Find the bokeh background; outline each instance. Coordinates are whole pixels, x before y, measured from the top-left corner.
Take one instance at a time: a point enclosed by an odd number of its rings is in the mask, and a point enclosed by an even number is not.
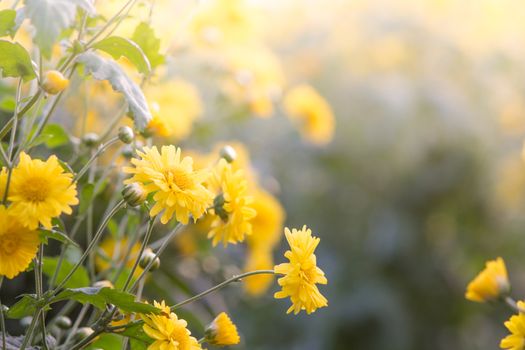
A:
[[[525,294],[524,252],[525,168],[522,152],[525,130],[525,2],[517,0],[246,0],[241,10],[220,14],[218,8],[202,17],[217,26],[203,32],[196,19],[205,1],[158,0],[140,1],[115,33],[128,36],[140,21],[148,21],[161,39],[161,49],[168,54],[167,64],[159,69],[158,90],[145,90],[152,101],[165,99],[166,111],[186,113],[185,124],[179,124],[180,134],[158,139],[158,144],[173,142],[185,148],[207,153],[219,142],[241,142],[247,150],[261,186],[278,197],[286,212],[285,226],[300,227],[305,223],[322,239],[316,255],[330,283],[320,288],[330,305],[310,315],[285,315],[288,301],[272,299],[276,285],[257,298],[235,285],[189,309],[195,315],[206,315],[207,310],[228,310],[238,325],[243,341],[236,349],[366,350],[451,349],[495,349],[506,332],[503,323],[510,313],[499,305],[477,304],[464,300],[465,285],[484,265],[485,260],[501,256],[506,260],[515,297],[520,300]],[[163,259],[163,266],[146,285],[148,295],[176,301],[186,289],[202,290],[225,277],[244,268],[244,246],[211,249],[207,240],[188,250],[187,243],[177,241]],[[325,142],[313,142],[302,134],[281,103],[281,97],[298,84],[310,84],[328,101],[335,117],[335,133]],[[94,83],[69,95],[59,115],[79,137],[88,131],[101,132],[118,104],[105,86]],[[192,85],[202,101],[196,105],[185,87],[179,95],[161,97],[164,83],[182,80]],[[124,1],[106,0],[97,2],[97,8],[107,19],[121,7]],[[81,104],[87,113],[81,126],[70,116]],[[280,263],[286,243],[282,239],[271,254]],[[190,323],[198,320],[187,314]]]

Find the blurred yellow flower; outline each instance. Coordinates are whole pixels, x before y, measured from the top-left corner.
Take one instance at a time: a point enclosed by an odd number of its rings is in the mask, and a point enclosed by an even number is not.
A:
[[[305,310],[309,314],[322,307],[326,307],[328,304],[327,300],[319,291],[316,284],[327,284],[327,280],[322,270],[317,266],[314,252],[321,239],[313,236],[311,230],[304,226],[301,230],[285,228],[285,235],[291,249],[285,252],[285,256],[290,262],[277,265],[274,268],[274,272],[285,276],[278,279],[278,283],[283,289],[275,294],[275,298],[283,298],[290,297],[293,305],[287,310],[287,314],[294,310],[294,314],[298,314],[301,310]]]
[[[483,270],[468,284],[465,296],[466,299],[477,302],[485,302],[499,298],[502,294],[506,294],[510,289],[506,267],[503,259],[499,257],[495,260],[488,261],[484,270]]]
[[[205,338],[208,343],[212,345],[219,346],[237,345],[240,341],[240,338],[238,334],[236,326],[225,312],[221,312],[211,323],[206,329],[205,334]]]
[[[149,102],[151,111],[153,118],[147,128],[155,135],[176,140],[181,140],[185,138],[190,134],[194,120],[199,117],[202,112],[202,103],[197,90],[194,86],[180,79],[178,80],[172,80],[163,84],[150,86],[145,90],[146,97]]]
[[[7,169],[4,167],[3,166],[0,170],[0,200],[3,200],[7,183]]]
[[[134,158],[130,161],[136,167],[125,167],[124,172],[133,174],[132,178],[125,180],[126,184],[137,182],[142,183],[147,193],[154,193],[153,199],[155,203],[149,212],[152,217],[162,212],[161,221],[165,225],[175,214],[176,220],[186,225],[191,215],[195,221],[202,216],[213,200],[213,194],[203,186],[203,182],[210,176],[209,168],[196,171],[193,168],[193,161],[191,157],[184,157],[181,161],[181,149],[171,145],[169,146],[162,146],[160,154],[156,146],[151,148],[145,147],[143,151],[138,151],[139,159]]]
[[[129,245],[129,241],[127,237],[124,237],[118,240],[110,236],[100,243],[98,254],[95,258],[95,265],[98,271],[102,272],[111,268],[113,264],[117,264],[127,259],[125,267],[129,269],[133,267],[135,260],[138,256],[141,246],[138,242],[133,245],[130,252],[128,254]],[[138,277],[143,270],[138,266],[133,276]]]
[[[197,340],[191,336],[191,332],[187,328],[187,323],[184,319],[179,319],[175,313],[171,312],[169,307],[163,301],[159,303],[155,301],[153,304],[164,312],[158,315],[154,314],[145,315],[141,315],[141,317],[144,322],[143,329],[146,334],[155,341],[146,349],[151,350],[198,350],[202,349]]]
[[[231,165],[222,158],[215,168],[211,186],[214,189],[217,196],[214,201],[213,215],[216,217],[212,223],[208,238],[211,238],[214,246],[222,240],[224,247],[229,243],[235,244],[243,241],[246,235],[250,235],[252,232],[251,220],[256,216],[256,211],[252,208],[253,198],[247,194],[247,183],[242,170],[234,171]]]
[[[518,350],[523,350],[525,347],[525,314],[520,312],[518,315],[514,315],[507,321],[504,324],[511,334],[502,339],[499,346],[503,349]],[[525,310],[525,303],[521,301],[518,301],[518,306],[521,310]]]
[[[249,248],[245,266],[245,271],[263,270],[272,269],[274,265],[272,250],[263,246],[262,248]],[[266,274],[260,274],[247,277],[244,281],[243,286],[245,291],[252,296],[259,296],[266,292],[273,282],[274,276]]]
[[[33,159],[22,151],[19,163],[13,170],[8,196],[8,200],[12,202],[10,207],[12,215],[20,219],[22,224],[32,229],[37,229],[39,222],[46,228],[52,228],[51,219],[58,216],[63,212],[70,215],[72,212],[71,206],[78,204],[76,185],[72,180],[72,174],[66,173],[60,165],[56,156],[52,155],[45,162],[38,159]]]
[[[270,117],[273,112],[273,103],[280,98],[285,81],[284,74],[279,60],[271,51],[266,48],[258,46],[252,46],[250,47],[235,48],[226,51],[225,68],[228,74],[223,84],[223,92],[236,103],[247,107],[255,115],[261,117]]]
[[[212,0],[208,1],[202,1],[193,14],[190,19],[188,27],[193,43],[198,46],[213,47],[245,43],[253,39],[255,32],[254,20],[253,13],[245,0]]]
[[[10,210],[4,206],[0,205],[0,239],[0,276],[5,276],[10,279],[14,278],[20,273],[26,270],[32,260],[36,255],[40,241],[38,231],[25,227],[21,224],[16,216],[11,215]]]
[[[315,144],[326,144],[332,140],[335,126],[335,119],[331,107],[323,97],[319,95],[315,89],[307,85],[300,85],[291,89],[286,95],[284,99],[284,107],[287,114],[298,126],[303,138]]]

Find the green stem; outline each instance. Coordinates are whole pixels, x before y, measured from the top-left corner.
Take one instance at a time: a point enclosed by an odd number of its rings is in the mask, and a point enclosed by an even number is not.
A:
[[[133,266],[122,289],[123,291],[127,291],[127,289],[140,262],[142,256],[149,240],[153,231],[155,221],[155,217],[149,219],[148,223],[148,227],[141,246],[137,257],[136,258]]]
[[[31,340],[33,333],[34,330],[36,326],[37,320],[39,319],[40,313],[40,309],[37,309],[35,317],[33,317],[30,325],[25,335],[22,343],[19,350],[24,350]]]
[[[54,294],[63,287],[81,265],[88,256],[90,252],[96,245],[100,239],[103,233],[111,218],[121,209],[125,206],[126,202],[122,200],[115,205],[115,206],[105,218],[104,218],[95,235],[79,260],[68,274],[57,286],[53,291],[53,295]]]
[[[24,107],[5,124],[0,131],[0,140],[2,140],[12,128],[14,123],[16,119],[21,119],[32,107],[37,101],[42,93],[42,90],[39,90]]]
[[[133,6],[133,3],[137,1],[135,0],[129,0],[112,18],[108,20],[104,26],[94,35],[90,39],[86,44],[86,48],[89,48],[97,38],[105,32],[118,18],[126,9],[129,5]]]
[[[6,329],[4,315],[4,309],[1,300],[0,301],[0,329],[2,333],[2,349],[6,349]],[[1,289],[4,277],[3,275],[0,275],[0,289]]]
[[[90,167],[93,162],[108,148],[113,144],[119,141],[119,137],[114,137],[104,144],[100,145],[98,149],[83,167],[75,176],[72,181],[75,182],[79,180],[86,172]]]
[[[171,311],[172,311],[185,305],[200,299],[205,296],[209,294],[219,290],[225,287],[231,283],[240,281],[244,278],[255,275],[264,274],[275,274],[274,270],[257,270],[255,271],[248,272],[236,275],[225,281],[207,290],[192,297],[174,305],[170,307]]]

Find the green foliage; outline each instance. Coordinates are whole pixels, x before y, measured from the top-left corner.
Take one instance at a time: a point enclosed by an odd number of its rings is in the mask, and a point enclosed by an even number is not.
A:
[[[43,143],[49,148],[52,149],[62,146],[69,143],[69,137],[68,133],[64,130],[62,126],[58,124],[47,124],[44,128],[39,136],[35,140],[33,146]]]
[[[118,349],[121,348],[122,344],[122,338],[119,336],[115,334],[102,334],[102,335],[98,337],[98,339],[89,345],[86,349],[89,350],[101,349],[106,350]]]
[[[81,8],[89,14],[95,14],[95,9],[90,0],[25,0],[25,13],[30,20],[36,31],[34,38],[34,42],[40,47],[45,57],[49,57],[53,45],[59,37],[62,31],[72,25],[75,21],[77,9]]]
[[[97,80],[108,80],[112,86],[113,90],[117,91],[123,94],[128,104],[128,108],[130,113],[133,117],[136,128],[140,131],[144,131],[147,125],[152,118],[144,95],[139,86],[133,82],[116,62],[104,59],[92,52],[87,52],[79,55],[78,62],[83,63],[88,72]]]
[[[149,74],[151,70],[150,63],[139,45],[128,39],[117,36],[111,36],[96,43],[93,47],[109,54],[115,59],[118,59],[123,56],[125,57],[136,66],[139,71],[144,74]]]
[[[159,53],[160,45],[160,40],[155,35],[153,28],[148,24],[142,21],[136,28],[131,39],[140,46],[142,50],[148,59],[152,69],[153,69],[165,62],[165,56]]]
[[[25,48],[18,43],[14,43],[0,39],[0,68],[3,77],[21,77],[25,82],[33,79],[36,77],[30,57]]]
[[[88,303],[102,310],[106,309],[106,304],[110,304],[114,305],[124,312],[151,313],[160,313],[160,310],[152,305],[147,304],[135,301],[135,296],[125,292],[105,287],[86,287],[84,288],[66,289],[53,298],[52,303],[64,300],[74,300],[83,304]]]
[[[79,245],[76,242],[72,240],[66,235],[64,233],[57,230],[51,229],[52,230],[41,229],[39,232],[40,239],[43,243],[48,244],[48,239],[52,239],[60,242],[65,244],[69,244],[77,246]]]
[[[127,327],[121,334],[133,339],[137,340],[137,341],[146,343],[151,342],[151,338],[144,332],[143,327],[143,323],[141,322],[139,323],[135,323]]]
[[[8,35],[13,36],[15,32],[16,23],[15,18],[16,20],[16,11],[11,9],[7,9],[0,11],[0,36],[4,36]]]
[[[75,288],[89,286],[90,282],[89,276],[87,270],[81,265],[73,274],[70,279],[66,282],[65,287],[70,288]],[[56,271],[58,267],[59,257],[44,257],[42,269],[44,274],[49,278],[52,278]],[[67,275],[73,268],[74,265],[66,259],[63,259],[60,265],[60,269],[58,271],[56,279],[56,283],[60,283]]]

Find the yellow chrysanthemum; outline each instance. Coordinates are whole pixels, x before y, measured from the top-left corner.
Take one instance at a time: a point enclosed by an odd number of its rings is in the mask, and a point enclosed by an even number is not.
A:
[[[240,338],[238,334],[236,326],[225,312],[221,312],[210,324],[207,328],[205,334],[205,338],[208,343],[213,345],[220,346],[236,345],[240,342]]]
[[[135,182],[143,183],[145,192],[154,193],[153,199],[155,203],[150,211],[150,215],[154,216],[162,212],[161,222],[165,224],[175,215],[177,220],[184,224],[188,223],[191,214],[196,221],[212,203],[213,197],[212,193],[202,185],[211,173],[208,169],[204,169],[196,171],[193,168],[193,161],[191,157],[185,157],[181,160],[181,149],[171,145],[162,147],[160,154],[155,146],[151,148],[145,147],[143,152],[138,151],[139,159],[132,159],[133,168],[129,167],[124,168],[125,172],[133,174],[133,177],[124,182],[128,184]]]
[[[7,183],[7,170],[4,166],[1,170],[0,168],[0,200],[3,200]]]
[[[194,86],[181,80],[176,80],[164,84],[152,86],[145,91],[147,99],[150,103],[150,108],[153,117],[148,126],[148,130],[157,136],[179,140],[186,138],[191,132],[194,120],[202,114],[202,104],[198,92]]]
[[[25,227],[19,222],[17,218],[9,214],[10,210],[4,206],[0,206],[0,237],[0,276],[5,276],[10,279],[25,271],[37,252],[40,241],[39,240],[38,232]]]
[[[502,349],[517,350],[523,350],[525,347],[525,314],[521,313],[517,315],[513,315],[509,320],[504,323],[506,328],[512,333],[500,341],[500,346]],[[518,306],[521,310],[525,310],[525,303],[519,300]]]
[[[499,298],[501,295],[507,293],[510,289],[506,267],[503,259],[499,257],[496,260],[488,261],[484,270],[479,273],[468,285],[465,295],[466,299],[477,302],[485,302]]]
[[[163,301],[159,303],[155,301],[153,304],[164,312],[161,314],[140,315],[144,322],[143,329],[146,334],[155,341],[148,347],[148,350],[198,350],[202,349],[197,340],[191,336],[191,332],[187,328],[187,323],[184,319],[179,319],[175,313],[171,312],[169,307]]]
[[[291,249],[285,252],[285,256],[291,262],[280,264],[274,267],[274,273],[284,275],[284,277],[279,278],[278,282],[282,290],[274,294],[275,298],[282,298],[291,297],[292,305],[287,311],[289,314],[292,310],[297,315],[301,310],[305,310],[309,314],[313,312],[317,309],[328,305],[327,300],[319,291],[316,284],[327,284],[327,280],[323,272],[316,264],[316,257],[314,252],[321,239],[312,236],[311,230],[304,226],[301,230],[285,228],[285,235]]]
[[[124,237],[117,241],[113,237],[109,237],[102,241],[99,247],[99,251],[95,259],[95,265],[98,271],[102,272],[108,270],[113,262],[115,264],[122,262],[126,257],[127,259],[125,267],[129,269],[133,267],[135,261],[139,254],[141,245],[137,242],[132,247],[128,257],[127,257],[129,246],[128,238]],[[138,277],[143,270],[138,266],[133,276]]]
[[[212,239],[212,243],[215,247],[221,240],[225,246],[229,243],[235,244],[243,241],[246,235],[250,235],[252,232],[251,220],[256,216],[256,212],[252,206],[253,198],[247,194],[247,182],[243,174],[242,170],[233,171],[232,167],[222,158],[215,169],[212,183],[212,187],[216,190],[217,196],[215,200],[213,212],[215,216],[208,237]]]
[[[51,218],[58,217],[61,213],[72,214],[71,206],[78,204],[76,185],[72,180],[72,174],[66,173],[60,165],[56,156],[52,155],[45,162],[38,159],[32,159],[22,151],[19,163],[13,170],[8,196],[8,200],[12,202],[10,208],[12,215],[20,218],[22,224],[32,229],[37,229],[39,222],[46,228],[51,228]]]
[[[303,137],[307,140],[315,144],[327,144],[333,137],[335,125],[334,115],[330,106],[324,98],[313,88],[307,85],[299,85],[288,91],[284,99],[284,108],[291,119],[296,122]]]
[[[284,221],[284,210],[278,200],[269,193],[261,189],[257,189],[254,193],[254,201],[253,206],[257,213],[256,217],[252,221],[252,235],[247,237],[248,252],[248,256],[246,261],[245,270],[249,271],[261,269],[271,269],[274,264],[272,254],[272,250],[279,241],[282,233],[282,229]],[[248,277],[243,285],[245,289],[250,295],[257,296],[265,292],[271,285],[273,280],[273,276],[267,275],[257,275]]]

